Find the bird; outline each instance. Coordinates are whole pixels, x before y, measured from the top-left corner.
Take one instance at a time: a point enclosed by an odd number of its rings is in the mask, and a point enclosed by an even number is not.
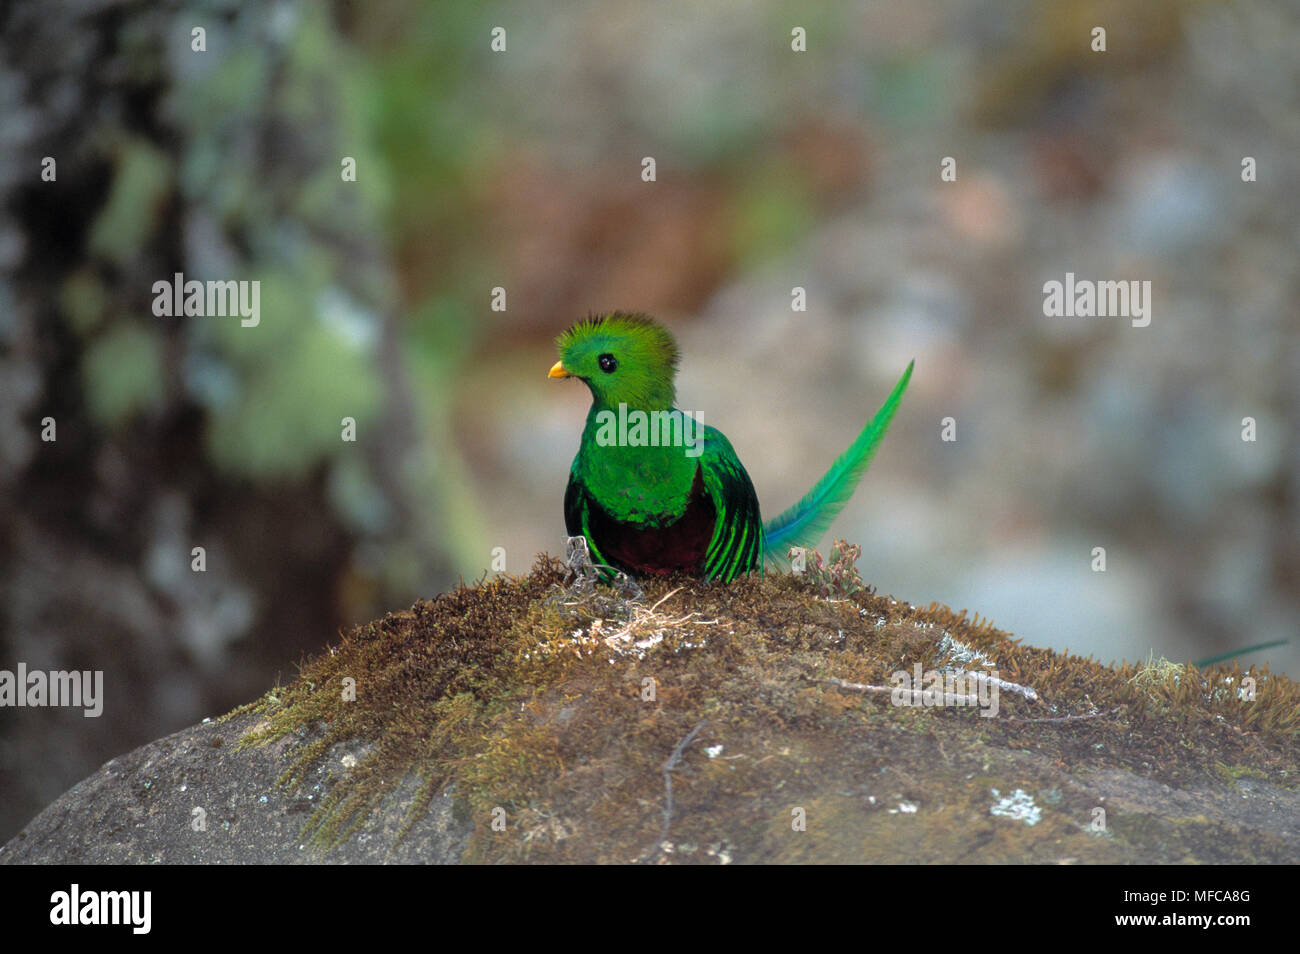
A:
[[[784,566],[790,548],[815,545],[851,497],[889,426],[910,379],[915,361],[910,363],[884,404],[824,475],[797,503],[764,524],[753,482],[725,434],[675,407],[675,380],[681,354],[669,329],[646,314],[615,311],[588,315],[556,337],[559,360],[549,369],[549,378],[582,380],[591,391],[592,402],[569,475],[564,500],[564,518],[569,537],[585,536],[590,557],[606,580],[620,571],[634,577],[682,575],[726,583],[743,574],[763,571],[766,560]]]

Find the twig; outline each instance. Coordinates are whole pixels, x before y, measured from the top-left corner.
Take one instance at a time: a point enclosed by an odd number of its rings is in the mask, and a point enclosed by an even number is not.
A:
[[[1039,701],[1040,697],[1033,688],[982,673],[963,670],[946,669],[941,671],[946,675],[971,678],[977,682],[996,687],[1001,690],[1017,693],[1034,702]],[[894,687],[874,686],[849,682],[830,677],[826,681],[839,687],[861,692],[892,693],[896,691],[911,693],[914,703],[923,699],[922,693],[929,693],[932,697],[936,690],[908,690]],[[945,693],[945,701],[964,700],[964,704],[971,704],[977,697]]]
[[[650,608],[649,612],[652,613],[664,602],[683,588],[679,587],[666,594],[661,598]]]
[[[851,682],[833,677],[826,677],[822,681],[843,689],[866,693],[886,693],[903,692],[910,695],[914,704],[919,704],[927,698],[926,693],[932,699],[938,697],[934,690],[907,690],[884,686],[877,686]],[[1122,707],[1115,707],[1108,710],[1085,714],[1079,714],[1055,717],[1022,718],[1008,717],[1002,721],[1018,723],[1062,723],[1091,720],[1114,714],[1120,711]],[[943,697],[946,703],[958,702],[965,705],[978,705],[978,696],[962,696],[945,693]],[[1015,691],[1026,688],[1014,683],[1008,683],[994,677],[984,677],[989,683]],[[1026,697],[1036,701],[1039,697],[1034,690],[1028,689],[1034,695]],[[968,675],[979,675],[972,673],[964,673]]]
[[[663,822],[659,835],[654,844],[643,853],[640,860],[644,860],[654,852],[661,849],[669,833],[674,805],[672,778],[671,774],[681,760],[685,750],[707,723],[707,719],[698,723],[676,746],[670,756],[662,765],[665,787],[665,804],[663,812]]]
[[[1038,694],[1033,688],[982,673],[963,670],[956,670],[948,669],[942,671],[956,675],[973,677],[976,681],[995,686],[1001,690],[1020,694],[1030,701],[1037,702],[1040,698]]]
[[[1056,717],[1028,718],[1009,718],[1003,721],[1022,723],[1060,723],[1091,720],[1118,713],[1122,707],[1115,707],[1109,710],[1083,714],[1079,714]]]
[[[858,692],[892,694],[898,692],[910,696],[913,705],[920,706],[938,699],[942,696],[943,702],[950,705],[967,706],[978,706],[980,699],[975,695],[961,695],[945,692],[941,694],[935,690],[911,689],[872,685],[850,682],[833,677],[827,677],[823,681],[840,688]]]

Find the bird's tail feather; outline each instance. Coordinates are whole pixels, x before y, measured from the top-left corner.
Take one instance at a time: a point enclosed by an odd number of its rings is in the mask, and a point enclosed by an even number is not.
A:
[[[798,503],[764,525],[765,558],[783,564],[788,562],[787,551],[791,547],[815,544],[847,503],[865,472],[898,407],[913,370],[913,361],[908,366],[885,403],[849,447],[834,463],[827,472]]]

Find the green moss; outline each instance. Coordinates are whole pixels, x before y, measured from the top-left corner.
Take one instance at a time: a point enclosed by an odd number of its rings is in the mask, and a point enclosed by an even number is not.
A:
[[[1215,768],[1216,773],[1226,781],[1234,781],[1244,778],[1268,780],[1268,774],[1254,767],[1246,765],[1227,765],[1223,763],[1216,763]]]
[[[1095,837],[1086,830],[1091,805],[1053,774],[1026,774],[1024,753],[1045,752],[1072,771],[1119,767],[1171,783],[1217,784],[1226,765],[1281,785],[1293,782],[1300,741],[1293,718],[1300,692],[1292,681],[1251,670],[1260,690],[1249,704],[1219,689],[1240,683],[1243,671],[1182,669],[1178,680],[1140,678],[1144,666],[1112,666],[1022,645],[984,620],[935,604],[923,608],[860,590],[850,598],[827,599],[791,575],[744,578],[724,587],[686,579],[647,580],[643,599],[631,603],[603,586],[583,595],[562,588],[562,565],[544,557],[528,577],[483,581],[353,630],[327,652],[305,664],[297,680],[243,710],[266,716],[241,746],[297,735],[281,784],[293,788],[339,743],[362,743],[367,755],[336,781],[307,825],[306,835],[326,848],[357,829],[388,794],[416,785],[407,825],[422,818],[435,794],[454,791],[456,813],[476,824],[465,860],[591,862],[825,859],[907,861],[957,857],[979,823],[982,859],[1131,861],[1134,841]],[[887,685],[892,672],[943,665],[955,642],[993,658],[1001,678],[1034,687],[1042,701],[1003,691],[997,718],[982,718],[975,709],[895,707],[886,695],[857,692],[849,684]],[[990,816],[993,789],[1039,793],[1040,824]],[[667,848],[657,844],[665,807],[664,760],[702,721],[704,725],[673,769],[674,802]],[[810,818],[806,832],[790,826],[795,808]],[[356,701],[343,700],[344,677],[356,679]],[[498,810],[504,810],[508,830],[493,829]]]

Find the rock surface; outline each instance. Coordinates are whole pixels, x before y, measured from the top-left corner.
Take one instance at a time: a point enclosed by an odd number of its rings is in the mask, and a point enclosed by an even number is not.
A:
[[[1018,819],[956,808],[949,803],[984,796],[990,808],[1001,800],[979,784],[962,785],[948,766],[939,740],[918,736],[918,762],[871,785],[844,759],[806,767],[817,774],[823,793],[808,800],[809,832],[793,832],[784,818],[775,819],[763,839],[776,851],[792,850],[789,861],[847,863],[863,861],[949,863],[981,862],[1230,863],[1247,861],[1293,863],[1300,860],[1300,795],[1256,779],[1178,789],[1118,768],[1070,773],[1048,756],[990,747],[980,774],[1005,780],[1002,796],[1026,785],[1046,818],[1034,825]],[[361,832],[328,850],[304,842],[299,833],[332,769],[321,768],[303,795],[287,794],[274,784],[284,765],[285,742],[237,754],[213,741],[232,738],[255,720],[248,716],[228,724],[205,723],[161,739],[110,762],[48,807],[0,852],[0,863],[84,864],[183,863],[217,864],[354,863],[453,863],[459,861],[475,828],[472,820],[456,817],[450,795],[438,798],[404,838],[396,838],[417,789],[411,781],[385,802]],[[675,851],[677,861],[768,861],[767,852],[741,853],[733,848],[751,839],[733,804],[716,805],[716,843]],[[1088,834],[1088,812],[1060,813],[1049,803],[1104,806],[1113,824],[1110,835]],[[192,830],[195,807],[207,812],[207,831]],[[839,819],[836,827],[819,829],[816,814],[822,812]],[[890,740],[863,738],[864,747]]]
[[[396,793],[363,831],[326,854],[298,838],[304,823],[341,760],[363,748],[339,746],[299,793],[288,792],[274,784],[284,767],[285,750],[296,743],[289,740],[236,752],[230,744],[259,720],[246,716],[223,723],[208,721],[150,743],[109,762],[54,802],[0,851],[0,862],[70,864],[279,864],[324,861],[339,863],[389,862],[454,862],[460,858],[474,826],[452,818],[450,797],[437,799],[412,835],[399,841],[395,836],[415,789]],[[196,808],[203,811],[206,830],[196,830]]]
[[[1265,672],[1161,666],[1112,668],[1028,647],[944,607],[916,608],[823,574],[821,591],[788,577],[742,581],[723,588],[676,580],[650,584],[643,598],[562,587],[556,564],[541,563],[531,577],[464,588],[357,630],[257,704],[159,740],[112,761],[48,807],[0,851],[4,863],[340,863],[502,861],[701,863],[807,862],[1282,863],[1300,861],[1300,808],[1292,708],[1297,686]],[[889,694],[861,691],[917,664],[972,670],[997,661],[1002,679],[1037,688],[1037,701],[1004,690],[993,718],[966,707],[891,706]],[[1247,704],[1215,687],[1258,679],[1259,698]],[[344,672],[356,674],[357,700],[344,701],[331,685]],[[512,627],[486,625],[491,618],[518,620]]]

